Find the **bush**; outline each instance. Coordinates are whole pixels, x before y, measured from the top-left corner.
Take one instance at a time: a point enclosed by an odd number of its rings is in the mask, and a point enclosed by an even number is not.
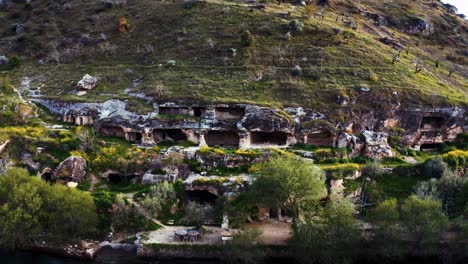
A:
[[[425,177],[430,178],[434,178],[438,179],[444,176],[449,170],[448,166],[441,157],[430,159],[429,159],[424,163],[423,168],[423,173]]]
[[[347,177],[350,177],[355,175],[356,171],[358,171],[362,168],[357,164],[353,164],[352,163],[348,164],[341,164],[329,166],[327,166],[324,170],[329,178],[338,179],[343,179]]]
[[[372,178],[380,176],[384,174],[385,172],[381,165],[379,163],[375,162],[370,162],[365,165],[362,170],[362,174],[363,176]]]
[[[287,29],[297,32],[302,32],[304,28],[304,23],[303,23],[296,19],[294,19],[289,22],[287,26]]]
[[[207,205],[201,205],[195,202],[189,202],[186,207],[185,210],[185,216],[179,221],[181,224],[188,225],[193,225],[197,227],[200,227],[207,221],[211,218],[213,211],[212,207]]]
[[[0,66],[0,71],[3,70],[7,71],[8,70],[12,70],[20,66],[21,63],[19,58],[17,56],[13,56],[9,58],[9,62],[7,64],[1,65]]]
[[[442,155],[442,159],[452,168],[456,170],[465,168],[468,164],[467,165],[468,155],[468,151],[458,150],[454,150]]]
[[[249,30],[243,30],[241,34],[241,41],[242,45],[248,47],[248,46],[252,46],[254,43],[254,37],[250,32]]]

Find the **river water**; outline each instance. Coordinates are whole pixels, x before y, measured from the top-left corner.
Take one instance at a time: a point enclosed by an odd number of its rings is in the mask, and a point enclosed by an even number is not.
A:
[[[45,254],[29,252],[0,252],[0,264],[202,264],[216,264],[219,262],[204,260],[202,261],[198,260],[144,260],[131,255],[113,250],[111,251],[102,250],[98,255],[95,260],[91,261],[73,259]]]

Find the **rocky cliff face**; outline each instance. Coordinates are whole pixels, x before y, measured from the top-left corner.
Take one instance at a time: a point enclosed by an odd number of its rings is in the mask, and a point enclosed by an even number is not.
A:
[[[403,109],[398,108],[382,111],[375,111],[359,115],[355,113],[346,113],[345,122],[329,123],[325,114],[312,110],[292,107],[281,109],[264,107],[247,104],[195,104],[170,102],[153,104],[154,111],[144,114],[138,114],[127,110],[126,102],[118,100],[111,100],[101,103],[70,103],[36,99],[35,102],[41,104],[60,117],[63,121],[80,125],[93,125],[104,135],[122,137],[137,144],[152,145],[162,141],[191,141],[202,146],[220,146],[245,148],[284,147],[298,143],[329,147],[350,148],[352,157],[364,155],[379,158],[393,156],[394,154],[387,142],[388,134],[398,134],[406,146],[423,150],[432,148],[441,143],[453,141],[457,136],[468,128],[465,123],[467,116],[466,109],[459,108]]]

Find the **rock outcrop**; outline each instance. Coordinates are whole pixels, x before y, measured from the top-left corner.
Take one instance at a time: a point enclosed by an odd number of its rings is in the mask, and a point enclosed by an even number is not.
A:
[[[362,134],[364,137],[365,146],[363,155],[367,157],[380,158],[387,157],[391,157],[395,155],[392,151],[390,147],[387,142],[388,134],[379,132],[363,131]]]
[[[102,103],[68,103],[49,100],[33,99],[34,102],[44,105],[52,112],[62,117],[63,121],[80,125],[94,125],[102,135],[121,137],[138,144],[153,145],[163,141],[190,141],[201,146],[246,148],[285,147],[299,143],[325,147],[350,148],[349,157],[366,156],[380,158],[394,155],[387,142],[387,136],[394,135],[400,137],[404,145],[418,150],[423,149],[429,144],[438,144],[454,141],[457,136],[468,129],[464,122],[468,115],[465,109],[457,107],[435,108],[428,109],[418,108],[401,108],[400,104],[388,109],[381,109],[358,114],[354,113],[346,113],[345,121],[335,123],[327,118],[326,114],[300,107],[270,108],[247,104],[205,104],[185,102],[177,103],[173,102],[153,103],[153,110],[144,114],[139,114],[129,111],[126,102],[119,100],[109,100]]]
[[[85,160],[81,157],[77,156],[71,156],[60,163],[58,167],[55,170],[53,177],[53,179],[59,181],[68,182],[72,181],[74,182],[78,182],[82,180],[86,174],[87,165]]]
[[[81,80],[77,83],[76,88],[79,91],[88,91],[93,89],[97,86],[98,80],[97,78],[92,76],[88,74],[85,74]]]

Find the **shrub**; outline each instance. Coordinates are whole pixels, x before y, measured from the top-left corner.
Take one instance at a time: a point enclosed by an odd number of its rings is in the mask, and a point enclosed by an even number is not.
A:
[[[468,151],[458,150],[454,150],[442,155],[442,159],[452,168],[456,170],[465,168],[467,165],[468,155]]]
[[[349,163],[351,164],[341,164],[329,166],[325,168],[324,169],[328,177],[335,179],[341,179],[355,175],[356,171],[358,171],[362,168],[359,166],[361,165]]]
[[[250,32],[249,30],[243,30],[241,34],[241,41],[242,45],[248,47],[248,46],[252,46],[254,42],[254,37]]]
[[[372,178],[377,177],[383,175],[385,171],[384,170],[380,164],[376,162],[369,162],[363,167],[362,171],[362,175],[368,177]]]
[[[423,166],[423,173],[425,177],[430,178],[436,178],[438,179],[445,175],[449,170],[447,163],[445,163],[441,157],[436,158],[430,159],[425,162]]]
[[[289,22],[287,26],[287,29],[297,32],[302,32],[304,28],[304,23],[303,23],[296,19],[294,19]]]
[[[0,65],[0,70],[12,70],[17,67],[19,67],[21,63],[20,64],[20,59],[16,56],[12,56],[11,58],[10,56],[8,63],[3,65]]]
[[[254,149],[237,149],[235,152],[236,155],[251,157],[256,157],[260,155],[262,153],[258,150]]]
[[[221,155],[225,155],[227,153],[222,149],[209,147],[205,146],[206,147],[201,147],[199,151],[200,154],[209,154],[213,153]]]

